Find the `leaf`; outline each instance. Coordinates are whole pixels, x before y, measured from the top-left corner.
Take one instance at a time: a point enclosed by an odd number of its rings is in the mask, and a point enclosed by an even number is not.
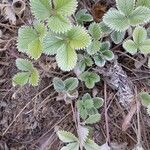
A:
[[[131,25],[134,26],[141,24],[146,23],[150,20],[150,9],[146,7],[142,6],[137,7],[135,10],[134,10],[130,16],[130,19],[129,20]]]
[[[79,143],[77,142],[73,142],[75,143],[70,143],[65,146],[60,149],[62,150],[79,150]]]
[[[98,110],[94,107],[93,107],[89,109],[87,109],[87,113],[89,116],[92,115],[98,114]]]
[[[96,65],[100,67],[103,67],[105,65],[106,61],[101,55],[97,55],[93,57]]]
[[[31,57],[32,58],[37,59],[41,56],[42,52],[42,47],[41,43],[39,39],[35,39],[37,40],[33,40],[30,44],[29,42],[28,48],[28,52],[27,52]]]
[[[147,107],[150,103],[150,95],[146,92],[141,92],[140,95],[141,101],[143,106]]]
[[[17,45],[18,51],[23,52],[27,52],[28,50],[28,44],[33,41],[37,39],[37,36],[35,32],[31,27],[23,26],[20,28],[19,29],[18,34]]]
[[[150,1],[148,0],[137,0],[137,6],[142,6],[149,7],[150,9]]]
[[[150,39],[148,39],[144,41],[141,45],[140,47],[139,45],[139,48],[141,52],[142,53],[146,55],[150,53]]]
[[[138,46],[145,41],[147,37],[147,33],[145,28],[141,27],[136,27],[134,30],[133,35],[133,39],[134,41]]]
[[[43,53],[47,54],[48,55],[53,55],[57,53],[58,50],[59,52],[59,49],[63,46],[64,42],[62,38],[58,36],[54,35],[50,32],[48,32],[44,38],[43,43]]]
[[[116,5],[119,11],[128,16],[129,15],[131,14],[134,8],[135,4],[135,0],[116,0]]]
[[[93,100],[91,99],[87,99],[83,102],[84,108],[89,109],[93,107],[94,107]]]
[[[84,145],[85,150],[100,150],[100,148],[93,140],[87,139],[86,143]]]
[[[86,86],[86,87],[90,89],[94,87],[95,83],[100,81],[100,79],[99,75],[98,75],[94,72],[87,72],[89,71],[82,73],[80,76],[81,81],[84,81]]]
[[[101,36],[102,32],[101,28],[100,27],[99,23],[92,22],[94,23],[90,24],[89,28],[88,29],[88,30],[90,34],[94,40],[99,40]]]
[[[48,27],[54,32],[59,33],[63,33],[69,30],[70,28],[71,30],[71,24],[68,18],[65,17],[60,15],[54,15],[56,16],[51,16],[48,20]]]
[[[86,141],[89,134],[89,129],[83,126],[79,125],[78,130],[79,136],[80,146],[82,146],[83,147]]]
[[[77,0],[54,0],[54,4],[55,8],[57,14],[61,14],[62,15],[63,13],[64,16],[68,16],[72,15],[75,11],[77,7]]]
[[[114,59],[114,55],[112,51],[108,50],[106,51],[105,51],[102,53],[105,59],[109,61],[113,60]]]
[[[29,75],[29,72],[21,72],[19,73],[18,73],[13,77],[12,82],[13,86],[19,85],[24,86],[26,84],[27,84],[29,77],[30,73]]]
[[[123,48],[128,52],[133,55],[137,53],[137,48],[135,44],[132,40],[128,40],[123,43]]]
[[[55,89],[57,92],[61,92],[65,90],[65,84],[64,83],[60,78],[56,77],[53,79],[53,84]]]
[[[99,51],[101,45],[100,41],[96,40],[92,41],[92,42],[87,48],[87,50],[88,54],[92,55]]]
[[[150,38],[150,27],[148,28],[147,29],[147,37]]]
[[[93,21],[93,19],[92,15],[90,15],[87,11],[87,9],[82,9],[78,11],[75,16],[78,23],[78,24],[83,25],[84,22],[88,22]]]
[[[78,87],[79,82],[77,78],[74,78],[73,77],[66,79],[64,82],[65,86],[65,90],[68,91],[72,91]]]
[[[90,115],[85,121],[86,124],[93,124],[99,122],[101,118],[101,115],[99,114],[93,114],[95,115]]]
[[[75,136],[75,135],[70,132],[65,131],[61,130],[57,132],[57,134],[60,140],[65,143],[76,142],[78,142],[78,140]]]
[[[150,103],[147,107],[147,112],[150,117]]]
[[[86,30],[84,30],[86,29],[80,26],[73,26],[75,27],[71,27],[73,28],[67,32],[67,36],[69,40],[70,46],[74,49],[82,49],[86,47],[91,43],[91,39]]]
[[[148,59],[148,66],[150,69],[150,56]]]
[[[37,86],[39,81],[39,74],[37,69],[35,68],[34,67],[30,75],[29,79],[29,83],[33,86]]]
[[[110,9],[105,15],[104,14],[103,21],[107,26],[116,31],[124,31],[128,29],[129,25],[128,20],[125,16],[126,15],[121,14],[118,10],[114,9]]]
[[[124,38],[125,34],[125,32],[120,32],[114,31],[113,33],[112,31],[111,37],[112,41],[116,44],[118,44],[122,42]]]
[[[88,99],[91,99],[91,97],[89,93],[87,93],[83,95],[82,100],[85,101]]]
[[[16,59],[16,65],[19,70],[24,71],[32,71],[33,67],[33,65],[30,61],[23,59],[20,58]]]
[[[94,107],[98,109],[103,106],[104,100],[103,99],[98,97],[94,97],[93,100]]]
[[[76,51],[69,46],[65,46],[65,44],[62,48],[61,46],[61,50],[60,48],[58,52],[57,51],[56,60],[57,62],[59,67],[64,71],[69,71],[73,69],[76,65],[77,60],[77,56]]]
[[[44,20],[50,17],[51,16],[51,12],[52,8],[50,4],[50,1],[48,0],[31,0],[31,10],[33,14],[34,14],[36,18],[40,20]]]
[[[99,23],[99,25],[104,36],[106,34],[107,35],[113,31],[111,30],[103,21]]]

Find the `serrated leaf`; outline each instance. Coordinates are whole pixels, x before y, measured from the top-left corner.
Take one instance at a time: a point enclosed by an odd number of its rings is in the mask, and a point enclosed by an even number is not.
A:
[[[94,107],[93,107],[89,109],[87,109],[87,113],[89,116],[92,115],[98,114],[98,110]]]
[[[129,14],[133,11],[135,4],[135,0],[116,0],[116,4],[119,11],[128,16],[129,15],[131,15]]]
[[[51,16],[51,12],[52,8],[49,0],[31,0],[31,10],[33,14],[34,14],[37,19],[44,20],[50,17]]]
[[[93,114],[95,115],[90,115],[85,121],[86,124],[93,124],[99,122],[101,118],[101,115],[99,114]]]
[[[110,46],[110,42],[108,41],[104,42],[102,42],[100,48],[100,52],[105,52],[103,51],[109,50]]]
[[[150,9],[150,1],[148,0],[137,0],[137,6],[142,6],[149,7]]]
[[[12,82],[13,87],[14,86],[18,85],[25,86],[23,85],[27,84],[30,74],[29,72],[22,72],[18,73],[13,77]]]
[[[53,55],[57,53],[58,50],[59,52],[59,49],[63,46],[64,42],[63,39],[58,36],[54,35],[50,32],[48,33],[47,34],[44,38],[43,43],[43,53],[47,54],[48,55]]]
[[[142,105],[146,107],[150,104],[150,95],[146,92],[141,92],[140,94]]]
[[[79,150],[79,143],[77,142],[73,142],[75,143],[70,143],[65,146],[60,149],[62,150]]]
[[[116,31],[124,31],[128,29],[129,25],[128,20],[125,15],[121,14],[118,10],[115,9],[111,9],[104,15],[103,20],[103,21],[107,26]]]
[[[30,61],[23,59],[20,58],[16,59],[16,65],[19,70],[24,71],[32,71],[33,67],[33,65]]]
[[[54,32],[59,33],[63,33],[67,31],[71,28],[71,24],[68,18],[65,17],[60,15],[54,15],[56,16],[51,16],[48,20],[48,27]]]
[[[125,34],[125,32],[120,32],[114,31],[113,33],[112,31],[111,37],[112,41],[116,44],[118,44],[122,42],[124,38]]]
[[[86,86],[86,87],[90,89],[94,87],[95,83],[100,81],[100,79],[99,75],[95,74],[97,73],[91,72],[85,72],[81,74],[80,77],[81,81],[84,81]]]
[[[91,97],[89,93],[87,93],[83,95],[82,100],[85,101],[89,99],[91,99]]]
[[[70,46],[74,49],[82,49],[86,47],[91,43],[91,39],[86,30],[84,30],[86,29],[80,26],[73,26],[75,27],[71,27],[73,28],[67,32],[67,38],[68,36]]]
[[[113,31],[111,30],[103,21],[99,23],[99,25],[102,31],[103,35],[106,34],[107,35]]]
[[[100,41],[95,40],[93,41],[92,42],[87,48],[87,50],[88,54],[92,55],[99,51],[101,45]]]
[[[64,16],[68,16],[72,15],[75,11],[77,7],[77,0],[54,0],[54,2],[55,10],[57,14],[61,14],[62,15],[63,13]]]
[[[18,51],[23,52],[27,52],[28,50],[28,44],[38,38],[37,37],[37,36],[34,30],[33,29],[33,28],[25,26],[21,26],[23,27],[19,28],[18,35],[17,45]]]
[[[28,48],[28,50],[27,54],[32,58],[37,59],[41,56],[42,52],[42,48],[43,50],[42,45],[39,39],[37,39],[33,40],[30,44],[29,42]]]
[[[91,99],[86,99],[83,103],[85,108],[87,109],[91,109],[90,108],[94,107],[93,100]]]
[[[56,91],[59,92],[63,92],[65,89],[65,84],[64,83],[60,78],[56,77],[53,79],[53,84]]]
[[[65,143],[76,142],[78,142],[78,140],[75,136],[75,135],[70,132],[65,131],[61,130],[57,132],[57,134],[60,140]]]
[[[142,6],[137,7],[135,10],[134,10],[130,16],[130,19],[129,20],[131,25],[134,26],[141,24],[146,23],[150,20],[150,9],[146,7]]]
[[[141,27],[136,27],[134,30],[133,35],[133,39],[134,41],[138,46],[145,41],[147,37],[147,33],[145,28]]]
[[[35,68],[34,67],[30,75],[29,79],[29,83],[33,86],[37,86],[39,81],[39,74],[37,69]]]
[[[87,139],[86,143],[84,145],[85,150],[100,150],[100,146],[97,145],[93,140]]]
[[[78,87],[79,82],[77,78],[74,78],[73,77],[66,79],[64,82],[65,86],[65,90],[68,91],[72,91]]]
[[[133,55],[136,53],[137,53],[137,47],[133,41],[132,40],[128,40],[123,43],[123,48],[128,52]]]
[[[103,106],[104,100],[103,99],[98,97],[94,97],[93,100],[94,107],[98,109],[99,108]]]
[[[106,61],[101,55],[97,55],[93,57],[96,65],[100,67],[103,67],[105,65]]]
[[[102,32],[101,28],[99,24],[99,23],[92,22],[94,23],[90,24],[89,28],[88,29],[88,30],[90,34],[94,40],[99,40],[101,36]]]
[[[85,141],[86,141],[89,134],[89,129],[83,126],[79,125],[78,129],[79,127],[78,132],[79,130],[79,136],[80,146],[82,146],[83,147],[85,143]]]
[[[142,53],[146,55],[150,53],[150,39],[148,39],[144,41],[139,47],[139,48],[141,52]]]
[[[112,51],[108,50],[107,50],[102,53],[105,59],[109,61],[113,60],[114,59],[114,55]]]
[[[89,14],[86,9],[82,9],[78,11],[75,16],[78,23],[78,24],[83,25],[84,22],[88,22],[93,21],[93,19],[92,15]]]
[[[57,62],[59,67],[64,71],[69,71],[73,69],[76,65],[77,59],[77,55],[75,50],[69,46],[63,45],[65,46],[61,47],[61,49],[59,49],[58,53],[57,51],[56,60]]]

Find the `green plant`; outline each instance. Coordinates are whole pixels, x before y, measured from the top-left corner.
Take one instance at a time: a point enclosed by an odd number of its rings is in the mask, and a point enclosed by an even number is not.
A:
[[[18,58],[16,61],[16,65],[19,70],[23,72],[20,72],[18,73],[13,77],[12,82],[13,86],[20,85],[22,86],[28,83],[32,85],[33,86],[37,86],[39,81],[39,74],[36,68],[34,68],[32,63],[29,61],[24,59]]]
[[[79,83],[77,78],[72,78],[74,77],[68,78],[67,79],[63,81],[63,80],[57,77],[56,76],[53,80],[54,89],[60,94],[62,100],[63,99],[67,102],[65,103],[70,103],[72,99],[74,99],[78,97],[78,92],[79,91],[75,90],[78,86]]]
[[[85,82],[86,87],[90,89],[94,87],[95,83],[99,82],[100,80],[100,76],[98,75],[94,72],[85,71],[87,72],[83,72],[79,77],[80,80]]]
[[[89,124],[98,123],[96,122],[100,121],[101,117],[100,113],[99,115],[97,108],[98,110],[103,104],[103,99],[98,97],[91,98],[91,97],[88,93],[86,94],[82,97],[82,99],[77,101],[77,108],[79,112],[81,117],[84,121],[84,124]]]
[[[113,31],[111,34],[111,38],[114,43],[117,44],[121,43],[124,39],[125,35],[125,32],[123,32]]]
[[[123,46],[125,50],[133,55],[137,53],[139,51],[144,54],[147,55],[150,51],[150,39],[147,39],[147,32],[145,28],[138,26],[140,27],[136,27],[134,31],[132,37],[133,35],[133,40],[128,40],[123,43]]]
[[[149,7],[150,9],[150,1],[148,0],[137,0],[137,6],[142,6]]]
[[[147,112],[150,116],[150,94],[146,92],[141,92],[140,95],[142,105],[146,107],[147,108]]]
[[[116,3],[117,9],[111,9],[104,15],[103,19],[104,23],[112,29],[116,31],[123,31],[127,30],[130,26],[136,26],[140,24],[147,23],[150,19],[150,9],[144,6],[139,6],[135,7],[135,5],[136,1],[134,0],[116,0]]]

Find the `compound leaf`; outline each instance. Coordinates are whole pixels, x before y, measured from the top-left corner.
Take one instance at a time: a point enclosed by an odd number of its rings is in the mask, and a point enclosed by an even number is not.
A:
[[[77,55],[75,50],[69,46],[63,45],[65,46],[61,47],[61,49],[59,49],[58,53],[57,51],[56,60],[57,62],[59,67],[64,71],[69,71],[73,69],[76,65],[77,59]]]
[[[78,140],[75,136],[75,135],[71,133],[66,131],[61,130],[57,132],[57,134],[60,140],[65,143],[76,142],[78,142]]]

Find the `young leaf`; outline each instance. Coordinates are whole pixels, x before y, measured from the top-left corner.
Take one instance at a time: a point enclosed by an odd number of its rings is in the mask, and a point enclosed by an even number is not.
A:
[[[71,48],[76,49],[82,49],[86,47],[91,43],[91,39],[86,30],[84,30],[86,29],[80,26],[73,26],[75,27],[71,27],[73,28],[67,32],[67,37],[68,37]]]
[[[87,51],[89,55],[93,55],[94,54],[98,51],[99,51],[101,45],[100,41],[96,40],[92,41],[92,43],[87,47]]]
[[[100,51],[103,52],[110,49],[110,42],[108,41],[104,42],[102,42],[100,47]]]
[[[134,26],[141,24],[146,23],[150,20],[150,9],[146,7],[142,6],[137,7],[133,12],[132,12],[130,16],[130,20],[129,20],[131,25]]]
[[[60,78],[56,77],[53,79],[53,84],[56,91],[59,92],[63,92],[65,89],[65,84],[64,83]]]
[[[103,21],[107,26],[116,31],[124,31],[128,29],[129,25],[128,20],[125,15],[119,12],[119,11],[115,9],[111,9],[104,15],[103,20]]]
[[[61,14],[62,15],[63,13],[64,16],[68,16],[72,15],[75,11],[77,7],[77,0],[54,0],[54,4],[55,8],[57,14]]]
[[[33,86],[37,86],[39,81],[39,74],[36,68],[33,68],[33,69],[30,75],[29,79],[29,83]]]
[[[101,36],[102,32],[101,28],[100,27],[99,23],[92,22],[94,23],[90,24],[89,28],[88,29],[88,30],[90,34],[94,40],[99,40]]]
[[[101,118],[101,115],[99,114],[93,114],[95,115],[90,115],[85,121],[86,124],[93,124],[99,122]]]
[[[33,65],[30,61],[23,59],[20,58],[16,59],[16,65],[19,70],[24,71],[32,71],[33,67]]]
[[[29,42],[28,48],[28,52],[26,52],[30,55],[28,56],[31,56],[31,58],[37,59],[41,56],[42,52],[42,48],[43,50],[41,43],[39,39],[35,39],[37,40],[33,40],[30,44]]]
[[[133,55],[136,53],[137,53],[137,47],[135,43],[131,40],[128,40],[123,43],[123,48],[128,52]]]
[[[60,140],[65,143],[76,142],[78,142],[78,139],[75,137],[76,136],[71,133],[66,131],[60,130],[62,131],[58,131],[57,134]]]
[[[107,50],[102,53],[105,59],[109,61],[112,61],[110,60],[114,59],[114,53],[112,51],[108,50]]]
[[[74,143],[70,143],[65,146],[60,149],[62,150],[79,150],[79,143],[77,142],[72,142]]]
[[[93,140],[87,139],[87,140],[84,145],[85,150],[100,150],[100,146],[97,145]]]
[[[105,65],[106,61],[101,55],[96,55],[93,57],[96,65],[100,67],[103,67]]]
[[[97,74],[93,72],[87,72],[89,71],[82,73],[80,76],[81,81],[84,81],[86,86],[86,87],[90,89],[94,87],[95,83],[99,82],[100,80],[99,74],[98,76]]]
[[[111,33],[111,38],[114,43],[117,44],[121,43],[123,41],[125,34],[125,32],[119,32],[115,31]]]
[[[62,39],[55,35],[50,32],[48,32],[44,38],[43,43],[43,53],[47,54],[48,55],[53,55],[57,53],[58,50],[59,52],[59,49],[63,46],[64,42],[63,39]]]
[[[24,86],[26,83],[27,85],[28,79],[29,81],[29,76],[30,76],[29,72],[22,72],[18,73],[13,77],[12,82],[13,86],[19,85]]]
[[[94,107],[98,109],[101,107],[102,107],[102,106],[104,102],[104,100],[103,99],[98,97],[94,97],[93,100]]]
[[[141,92],[140,94],[142,105],[146,107],[150,104],[150,95],[146,92]]]
[[[63,71],[69,71],[73,69],[76,65],[77,59],[77,55],[75,50],[69,46],[63,45],[65,46],[61,47],[57,53],[56,58],[58,65]]]
[[[139,47],[139,49],[141,52],[142,53],[146,55],[150,53],[150,39],[148,39],[144,41]]]
[[[116,0],[116,4],[119,11],[128,16],[129,15],[130,15],[134,8],[135,2],[135,0]]]
[[[78,24],[82,25],[85,23],[83,22],[88,22],[93,21],[93,19],[92,15],[89,14],[86,9],[82,9],[78,11],[75,16],[78,23]]]
[[[64,82],[65,86],[65,90],[68,91],[72,91],[78,87],[79,82],[77,78],[74,78],[73,77],[66,79]]]
[[[147,33],[145,28],[141,27],[136,27],[133,33],[133,39],[134,41],[138,46],[145,41],[147,37]]]
[[[90,99],[91,101],[91,97],[89,93],[87,93],[83,95],[82,100],[85,101]]]

